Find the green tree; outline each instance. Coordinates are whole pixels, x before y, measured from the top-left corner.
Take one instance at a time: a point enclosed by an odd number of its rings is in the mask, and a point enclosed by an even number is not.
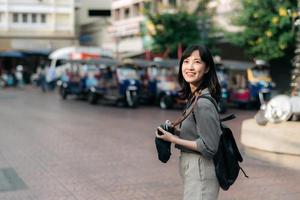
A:
[[[257,58],[268,60],[277,59],[286,56],[290,58],[292,57],[295,46],[295,34],[293,28],[293,22],[297,15],[297,2],[294,0],[241,0],[241,9],[234,21],[235,24],[242,27],[242,31],[238,33],[230,35],[230,39],[236,44],[242,46],[250,56]]]
[[[175,57],[179,44],[184,48],[192,44],[202,44],[211,47],[213,46],[213,40],[211,36],[212,28],[212,23],[211,16],[215,13],[207,9],[207,5],[210,0],[200,0],[197,7],[193,13],[188,13],[184,5],[180,8],[176,8],[174,12],[158,12],[157,5],[153,7],[149,6],[147,10],[146,15],[153,25],[153,28],[151,36],[152,36],[152,46],[151,50],[156,53],[166,52],[166,54],[169,54],[173,57]]]
[[[152,51],[157,52],[163,52],[167,51],[173,55],[177,50],[178,45],[181,44],[185,46],[194,43],[199,40],[199,32],[197,28],[197,17],[186,12],[179,12],[174,14],[167,13],[152,15],[151,14],[150,19],[154,26],[155,30],[153,36],[152,34],[153,42]]]

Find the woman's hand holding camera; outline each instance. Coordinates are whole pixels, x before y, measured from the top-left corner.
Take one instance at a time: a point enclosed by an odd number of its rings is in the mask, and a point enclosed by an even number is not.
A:
[[[156,131],[156,133],[155,131],[156,137],[169,142],[174,143],[175,141],[178,137],[169,132],[164,130],[164,129],[159,126]]]

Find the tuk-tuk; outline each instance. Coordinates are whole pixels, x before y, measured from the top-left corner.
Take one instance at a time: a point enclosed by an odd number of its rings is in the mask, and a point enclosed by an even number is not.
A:
[[[162,109],[169,109],[175,106],[183,106],[185,102],[179,98],[179,92],[180,88],[177,80],[178,68],[178,60],[174,60],[168,59],[170,60],[161,60],[153,61],[148,69],[148,73],[149,79],[148,88],[149,96],[157,102]]]
[[[100,71],[99,75],[95,79],[94,85],[89,88],[89,92],[88,99],[91,104],[96,104],[100,100],[112,101],[118,105],[125,104],[130,107],[136,107],[139,102],[140,84],[140,80],[136,70],[133,66],[124,64],[114,65],[110,65],[106,64],[100,66]]]
[[[229,84],[230,101],[237,103],[240,107],[244,107],[248,105],[253,105],[253,104],[257,106],[271,98],[271,92],[275,85],[272,81],[269,72],[270,71],[269,66],[267,62],[261,60],[257,60],[254,65],[247,65],[233,66],[228,65],[229,69]]]
[[[111,59],[101,59],[101,62],[99,59],[97,62],[92,60],[66,60],[64,64],[60,66],[61,75],[58,84],[60,88],[60,94],[62,98],[62,99],[66,99],[68,95],[75,95],[79,97],[85,98],[88,96],[89,92],[89,88],[96,84],[96,80],[95,77],[97,77],[99,73],[99,67],[100,63],[115,62]]]
[[[149,95],[149,80],[148,67],[150,67],[152,63],[152,61],[150,61],[142,59],[124,59],[123,62],[124,65],[130,66],[134,68],[137,72],[140,82],[140,88],[139,99],[140,103],[144,104],[148,104],[152,102],[153,102],[152,96],[151,98]]]
[[[60,78],[60,80],[58,80],[57,84],[59,87],[59,92],[61,96],[64,101],[70,95],[74,95],[79,97],[83,97],[86,93],[87,91],[85,85],[85,81],[87,77],[85,76],[86,70],[90,68],[91,67],[86,66],[85,64],[78,61],[74,61],[68,60],[65,64],[60,66],[62,72]]]
[[[123,61],[125,64],[133,66],[136,70],[139,76],[141,84],[140,96],[140,102],[148,104],[153,103],[157,104],[163,109],[169,109],[175,106],[183,106],[184,102],[179,97],[178,93],[179,89],[179,85],[177,81],[178,60],[173,59],[149,61],[141,59],[128,59]]]

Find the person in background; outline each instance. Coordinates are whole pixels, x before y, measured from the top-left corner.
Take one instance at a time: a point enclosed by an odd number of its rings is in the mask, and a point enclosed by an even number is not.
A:
[[[53,67],[47,66],[46,69],[46,76],[47,88],[49,91],[53,91],[55,89],[56,77],[55,67]]]
[[[23,71],[23,67],[22,65],[18,65],[16,68],[15,76],[16,78],[16,85],[21,88],[24,86]]]
[[[47,88],[46,77],[46,72],[45,65],[46,64],[42,63],[41,64],[37,69],[37,73],[36,71],[38,78],[38,86],[40,86],[43,92],[46,92]]]

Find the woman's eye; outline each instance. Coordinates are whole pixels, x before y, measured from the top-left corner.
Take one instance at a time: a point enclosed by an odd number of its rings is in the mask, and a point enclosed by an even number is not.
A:
[[[187,60],[182,61],[185,63],[186,63],[190,62]]]

